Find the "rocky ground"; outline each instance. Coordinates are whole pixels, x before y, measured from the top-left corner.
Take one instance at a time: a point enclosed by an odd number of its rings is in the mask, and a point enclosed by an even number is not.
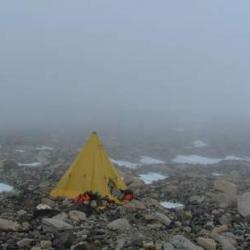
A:
[[[136,200],[122,205],[112,205],[103,211],[87,210],[82,206],[66,199],[53,199],[49,196],[49,192],[68,167],[72,158],[70,154],[59,150],[47,151],[39,153],[33,149],[26,149],[27,155],[20,152],[7,151],[1,153],[1,160],[0,169],[0,182],[6,183],[15,187],[15,192],[0,193],[0,249],[30,249],[34,250],[47,249],[69,249],[73,250],[90,249],[127,249],[166,250],[181,249],[185,250],[214,249],[250,249],[250,222],[248,218],[250,214],[250,164],[246,162],[225,162],[212,166],[165,165],[143,166],[136,170],[121,169],[121,173],[129,186],[136,194]],[[147,186],[137,177],[139,173],[153,170],[170,177]],[[177,201],[184,204],[184,208],[172,209],[167,209],[160,204],[161,201]],[[31,160],[42,162],[41,166],[18,166],[17,162]],[[211,174],[218,171],[223,175],[217,176]]]

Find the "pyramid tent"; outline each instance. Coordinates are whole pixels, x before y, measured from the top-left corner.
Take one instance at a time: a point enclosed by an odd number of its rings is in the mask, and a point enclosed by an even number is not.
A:
[[[110,183],[117,189],[126,189],[126,186],[122,179],[117,172],[115,168],[109,158],[100,140],[95,132],[93,132],[80,152],[69,168],[53,190],[52,189],[51,195],[54,197],[59,197],[76,198],[80,194],[82,194],[87,191],[97,192],[102,196],[107,196],[110,198],[116,199],[112,195],[109,187]]]

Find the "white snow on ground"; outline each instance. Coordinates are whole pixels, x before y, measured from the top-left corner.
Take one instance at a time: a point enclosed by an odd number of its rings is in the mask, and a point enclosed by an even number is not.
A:
[[[219,163],[222,160],[220,159],[212,158],[202,157],[204,156],[192,155],[178,155],[177,157],[172,160],[172,162],[182,164],[195,164],[206,165]]]
[[[133,163],[128,161],[118,160],[111,159],[112,162],[117,165],[121,167],[125,167],[131,169],[135,169],[138,165],[139,164]]]
[[[227,156],[223,159],[221,160],[233,160],[238,161],[236,160],[241,161],[250,161],[250,157],[243,157],[231,156]]]
[[[31,163],[18,163],[18,166],[34,167],[42,166],[41,165],[41,163],[39,162],[35,162]]]
[[[184,205],[182,203],[178,203],[174,202],[164,201],[165,202],[160,202],[161,205],[166,208],[171,209],[179,209],[184,208]]]
[[[212,172],[211,175],[215,177],[219,177],[224,175],[224,174],[216,172]]]
[[[222,161],[227,160],[237,160],[246,161],[250,161],[250,158],[248,157],[241,157],[231,156],[227,156],[224,158],[211,158],[195,155],[177,155],[172,161],[172,162],[180,164],[190,164],[194,165],[196,164],[203,165],[207,165],[216,164]]]
[[[52,147],[43,145],[35,148],[35,149],[39,151],[47,151],[45,150],[50,151],[54,150],[53,149]]]
[[[117,165],[121,167],[125,167],[131,169],[135,169],[139,166],[146,165],[160,164],[164,164],[165,162],[161,160],[157,159],[147,156],[141,156],[140,162],[138,163],[134,163],[127,161],[121,160],[117,160],[111,159],[112,162]]]
[[[16,149],[18,150],[14,150],[19,153],[24,153],[25,151],[20,149]]]
[[[166,163],[164,161],[157,159],[147,156],[141,156],[141,158],[140,163],[144,165],[162,164]]]
[[[0,193],[5,192],[9,192],[13,190],[13,187],[3,183],[0,183]]]
[[[193,142],[193,146],[197,148],[202,148],[208,146],[206,143],[201,140],[196,140]]]
[[[162,180],[168,178],[168,176],[165,176],[161,174],[152,172],[149,172],[145,174],[141,174],[140,173],[139,178],[144,181],[145,184],[150,184],[154,182],[155,181]]]

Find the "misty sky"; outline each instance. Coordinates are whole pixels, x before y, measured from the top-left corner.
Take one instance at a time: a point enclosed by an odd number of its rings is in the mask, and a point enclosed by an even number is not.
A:
[[[198,0],[180,1],[141,1],[103,1],[83,0],[75,1],[43,0],[41,1],[2,1],[0,10],[0,127],[31,126],[45,125],[60,126],[96,121],[108,124],[126,120],[133,124],[142,120],[154,124],[162,120],[166,121],[171,115],[184,116],[240,116],[250,119],[249,109],[250,99],[250,27],[250,1],[202,1]]]

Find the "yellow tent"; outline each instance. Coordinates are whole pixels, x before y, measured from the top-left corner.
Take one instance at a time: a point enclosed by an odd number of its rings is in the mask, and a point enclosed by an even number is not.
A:
[[[54,197],[59,197],[76,198],[80,194],[82,194],[87,191],[98,192],[100,195],[115,199],[112,194],[111,190],[111,186],[116,189],[126,189],[126,185],[118,174],[108,156],[100,140],[95,132],[93,132],[80,152],[70,167],[58,183],[56,187],[52,190],[51,195]]]

